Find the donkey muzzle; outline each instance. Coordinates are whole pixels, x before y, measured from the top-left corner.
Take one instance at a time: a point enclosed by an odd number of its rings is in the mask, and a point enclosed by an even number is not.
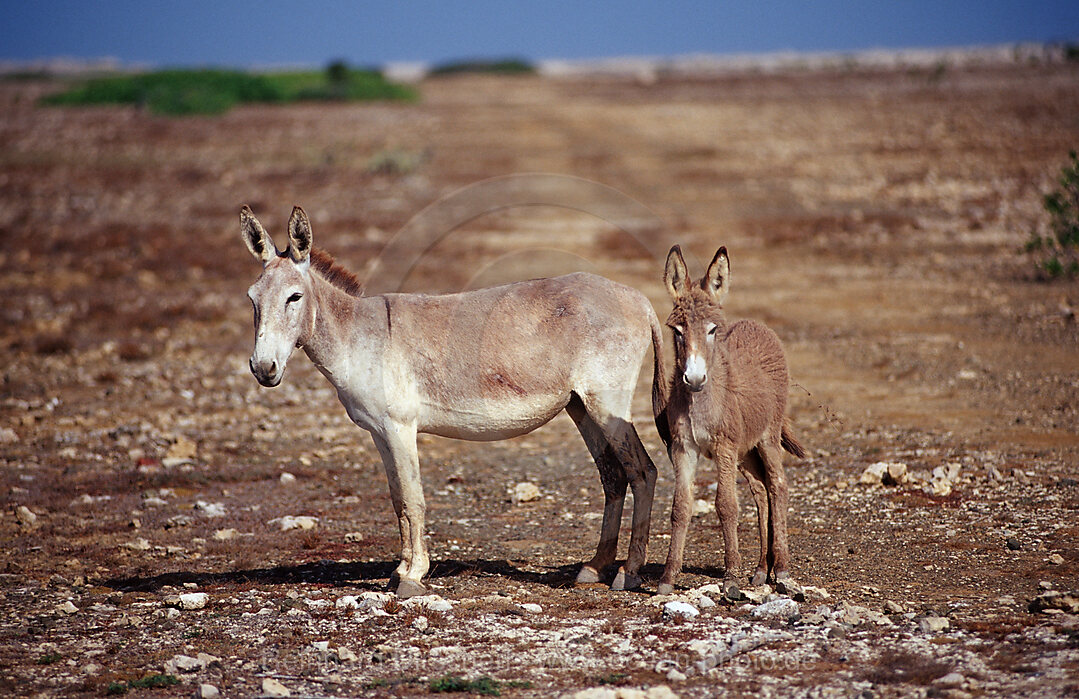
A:
[[[252,373],[260,385],[267,387],[275,387],[280,384],[283,376],[283,372],[275,360],[256,362],[253,356],[249,361],[249,366]]]
[[[702,390],[707,381],[707,370],[706,365],[702,358],[696,354],[691,354],[687,359],[685,369],[682,375],[683,382],[691,391],[696,392]]]

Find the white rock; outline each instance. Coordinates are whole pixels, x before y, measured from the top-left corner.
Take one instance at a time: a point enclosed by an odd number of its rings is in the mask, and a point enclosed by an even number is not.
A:
[[[203,668],[203,666],[197,658],[188,655],[178,654],[164,664],[164,669],[167,674],[191,673]]]
[[[714,503],[713,503],[703,499],[696,499],[693,508],[693,515],[698,516],[705,515],[715,510]]]
[[[280,474],[279,480],[282,485],[289,485],[295,483],[297,479],[294,475],[288,472],[284,472]]]
[[[543,611],[541,605],[533,603],[524,603],[520,605],[523,610],[533,613],[539,613]]]
[[[699,615],[699,610],[694,606],[688,603],[680,601],[670,601],[663,604],[663,615],[670,617],[680,616],[687,618],[693,618]]]
[[[357,654],[347,647],[341,646],[336,649],[339,660],[345,663],[353,663],[358,662],[359,658]]]
[[[645,699],[678,699],[678,695],[673,692],[670,688],[664,685],[659,685],[650,688],[644,692]]]
[[[800,614],[799,606],[797,602],[788,598],[780,598],[759,605],[752,610],[751,614],[754,618],[761,619],[796,619]]]
[[[1048,556],[1047,561],[1052,565],[1062,565],[1065,560],[1061,555],[1057,553],[1053,553]]]
[[[198,699],[219,699],[221,695],[218,689],[213,685],[204,683],[199,685],[196,695]]]
[[[350,532],[345,535],[344,540],[347,543],[356,543],[364,541],[364,534],[360,532]]]
[[[938,633],[950,629],[950,623],[948,619],[941,617],[930,616],[924,618],[919,621],[919,627],[922,632],[927,633]]]
[[[181,609],[188,610],[195,610],[204,608],[209,600],[208,593],[198,592],[196,593],[186,593],[179,595],[179,605]]]
[[[234,528],[227,528],[225,529],[219,529],[214,532],[213,538],[217,541],[228,541],[236,538],[240,533]]]
[[[346,595],[336,600],[335,607],[341,609],[360,609],[360,604],[358,598],[352,595]]]
[[[677,669],[671,669],[666,675],[667,680],[673,682],[681,682],[686,680],[688,676]]]
[[[695,599],[696,606],[697,606],[701,609],[706,609],[715,607],[716,605],[715,601],[710,597],[706,595],[702,595]]]
[[[414,597],[404,601],[404,605],[411,603],[421,606],[425,609],[432,612],[448,612],[452,611],[452,604],[438,595],[426,595]]]
[[[223,503],[212,503],[200,500],[195,503],[194,509],[199,511],[205,516],[211,518],[223,517],[226,513],[226,509]]]
[[[27,507],[21,505],[16,508],[16,517],[19,522],[24,525],[30,527],[34,526],[37,522],[38,516]]]
[[[957,672],[952,672],[933,681],[933,684],[939,687],[946,688],[956,688],[960,687],[966,682],[966,678],[961,674]]]
[[[91,676],[99,674],[103,668],[99,664],[91,662],[81,668],[82,673]]]
[[[866,485],[882,484],[884,474],[887,472],[888,464],[885,462],[876,462],[866,467],[860,477],[859,482]]]
[[[426,616],[418,616],[412,621],[411,627],[421,632],[426,631],[429,626],[429,622]]]
[[[67,600],[56,607],[56,610],[64,614],[68,615],[72,615],[78,613],[79,609],[69,600]]]
[[[19,436],[13,429],[5,427],[6,428],[0,428],[0,444],[11,444],[19,441]]]
[[[538,499],[541,495],[539,488],[534,484],[530,482],[521,482],[515,486],[511,497],[514,504],[520,504]]]
[[[288,515],[270,520],[268,524],[272,526],[278,526],[281,531],[287,531],[295,529],[306,530],[317,528],[319,519],[312,516],[295,516]]]
[[[271,697],[287,697],[291,696],[291,691],[276,679],[270,678],[264,678],[261,685],[263,695]]]

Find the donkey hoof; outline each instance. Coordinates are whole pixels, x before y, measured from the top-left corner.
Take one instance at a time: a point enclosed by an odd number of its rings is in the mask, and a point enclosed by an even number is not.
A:
[[[598,583],[600,580],[599,572],[590,566],[584,565],[579,572],[576,579],[576,584],[585,584]]]
[[[659,583],[657,591],[657,595],[668,595],[673,594],[674,590],[673,584],[669,583]]]
[[[757,570],[752,577],[749,584],[753,587],[757,587],[765,584],[767,581],[768,574],[766,570]]]
[[[407,579],[402,579],[396,590],[397,597],[400,599],[407,599],[412,597],[426,595],[427,591],[424,585],[416,581]]]
[[[619,570],[611,585],[611,591],[623,591],[636,589],[640,587],[642,581],[640,577],[636,575],[626,573],[623,568]]]
[[[790,579],[791,575],[789,571],[784,571],[782,572],[777,572],[775,575],[775,580],[778,582],[784,581]]]
[[[733,601],[741,601],[749,598],[740,590],[736,582],[730,578],[721,582],[721,589],[727,598]]]

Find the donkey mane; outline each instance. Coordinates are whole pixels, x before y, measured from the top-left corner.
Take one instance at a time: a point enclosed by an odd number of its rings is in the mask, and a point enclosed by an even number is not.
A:
[[[336,262],[335,258],[329,253],[317,247],[312,249],[310,257],[312,267],[328,282],[335,287],[352,296],[361,297],[364,293],[364,285],[354,274]]]

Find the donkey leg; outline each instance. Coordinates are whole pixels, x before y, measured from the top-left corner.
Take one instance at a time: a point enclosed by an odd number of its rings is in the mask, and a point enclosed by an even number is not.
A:
[[[774,557],[773,570],[776,582],[790,577],[790,560],[787,527],[787,516],[789,504],[789,493],[782,462],[781,450],[778,441],[774,444],[762,444],[759,448],[766,474],[765,484],[768,492],[771,536],[771,548]]]
[[[395,425],[386,430],[375,440],[383,460],[399,525],[401,537],[401,562],[395,572],[398,596],[404,598],[424,594],[426,590],[421,581],[429,569],[429,559],[423,537],[425,526],[425,503],[419,469],[414,427]]]
[[[717,450],[715,459],[718,470],[718,480],[716,500],[716,509],[724,539],[724,572],[725,588],[727,582],[733,582],[740,566],[740,558],[737,535],[738,517],[739,511],[736,485],[736,476],[737,470],[735,449],[729,445]]]
[[[665,566],[658,587],[658,593],[663,595],[672,593],[675,579],[682,569],[685,542],[692,514],[693,489],[699,456],[695,446],[675,440],[669,448],[669,456],[673,466],[675,485],[671,515],[671,541]]]
[[[616,449],[633,493],[633,520],[628,555],[625,565],[619,570],[611,587],[612,590],[636,589],[641,585],[640,570],[646,561],[651,516],[657,473],[656,469],[631,422],[621,419],[612,419],[608,437],[611,443],[618,445]]]
[[[567,412],[576,424],[598,468],[605,499],[600,538],[595,556],[583,565],[577,577],[578,584],[599,582],[602,571],[614,562],[617,552],[617,544],[624,502],[628,481],[614,450],[598,426],[587,413],[581,400],[575,396],[566,407]]]
[[[764,482],[766,477],[763,464],[759,455],[756,450],[751,450],[742,461],[742,469],[746,476],[756,505],[761,555],[756,569],[750,581],[752,586],[758,586],[767,582],[768,574],[774,555],[771,548],[769,503],[767,491]]]

